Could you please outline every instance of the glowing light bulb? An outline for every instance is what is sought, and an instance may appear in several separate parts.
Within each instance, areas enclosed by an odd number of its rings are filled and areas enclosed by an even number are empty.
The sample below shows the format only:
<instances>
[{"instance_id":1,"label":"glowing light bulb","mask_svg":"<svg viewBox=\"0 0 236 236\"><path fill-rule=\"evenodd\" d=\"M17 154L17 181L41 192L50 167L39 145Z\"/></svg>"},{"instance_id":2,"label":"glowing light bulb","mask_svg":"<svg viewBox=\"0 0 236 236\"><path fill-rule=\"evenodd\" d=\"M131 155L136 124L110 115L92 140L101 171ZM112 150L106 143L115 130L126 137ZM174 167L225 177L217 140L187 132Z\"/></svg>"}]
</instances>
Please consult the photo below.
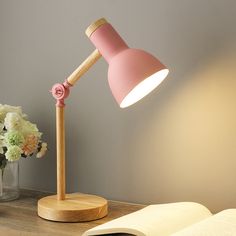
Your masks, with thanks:
<instances>
[{"instance_id":1,"label":"glowing light bulb","mask_svg":"<svg viewBox=\"0 0 236 236\"><path fill-rule=\"evenodd\" d=\"M145 79L132 89L129 93L123 100L120 105L121 108L124 108L129 106L135 103L144 97L156 88L166 77L169 72L169 70L167 69L163 69L153 74Z\"/></svg>"}]
</instances>

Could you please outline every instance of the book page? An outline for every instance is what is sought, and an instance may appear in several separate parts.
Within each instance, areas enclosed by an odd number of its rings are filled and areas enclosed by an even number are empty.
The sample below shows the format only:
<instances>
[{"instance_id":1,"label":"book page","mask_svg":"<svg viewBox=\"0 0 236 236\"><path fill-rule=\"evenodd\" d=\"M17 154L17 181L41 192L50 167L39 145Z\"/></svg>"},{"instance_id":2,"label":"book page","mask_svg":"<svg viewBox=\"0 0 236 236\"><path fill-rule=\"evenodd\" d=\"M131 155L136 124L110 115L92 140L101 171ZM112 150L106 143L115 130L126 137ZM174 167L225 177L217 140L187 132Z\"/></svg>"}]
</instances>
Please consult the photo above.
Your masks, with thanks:
<instances>
[{"instance_id":1,"label":"book page","mask_svg":"<svg viewBox=\"0 0 236 236\"><path fill-rule=\"evenodd\" d=\"M193 225L186 228L178 232L179 233L172 234L172 236L222 236L232 236L236 235L236 209L229 209L221 212L213 216Z\"/></svg>"},{"instance_id":2,"label":"book page","mask_svg":"<svg viewBox=\"0 0 236 236\"><path fill-rule=\"evenodd\" d=\"M205 207L197 203L189 202L178 202L180 203L161 204L155 205L151 205L133 213L124 216L89 230L83 234L83 236L96 235L108 234L115 233L124 233L131 234L139 236L166 236L178 231L190 225L206 218L212 215L209 210Z\"/></svg>"}]
</instances>

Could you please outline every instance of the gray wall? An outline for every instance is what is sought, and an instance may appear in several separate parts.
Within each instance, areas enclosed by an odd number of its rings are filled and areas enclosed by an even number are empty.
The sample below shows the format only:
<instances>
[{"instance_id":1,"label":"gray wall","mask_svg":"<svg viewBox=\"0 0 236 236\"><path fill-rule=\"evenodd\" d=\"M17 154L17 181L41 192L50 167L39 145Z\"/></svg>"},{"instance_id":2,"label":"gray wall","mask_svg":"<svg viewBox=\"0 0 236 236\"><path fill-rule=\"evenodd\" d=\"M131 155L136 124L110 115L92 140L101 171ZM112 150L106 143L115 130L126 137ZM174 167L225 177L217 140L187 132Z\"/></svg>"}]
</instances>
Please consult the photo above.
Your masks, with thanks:
<instances>
[{"instance_id":1,"label":"gray wall","mask_svg":"<svg viewBox=\"0 0 236 236\"><path fill-rule=\"evenodd\" d=\"M0 102L4 104L21 105L32 121L37 123L49 145L49 151L46 157L40 160L32 158L20 162L20 171L21 187L43 190L56 191L55 152L55 128L54 100L48 91L54 83L62 81L95 49L84 33L87 26L98 18L105 16L120 33L131 47L143 48L157 56L171 71L169 77L152 94L130 108L120 109L110 93L107 81L107 63L102 59L76 84L67 103L66 125L67 137L67 190L97 194L113 199L143 203L159 203L181 201L196 201L204 204L214 211L236 206L236 26L236 1L232 0L182 0L178 1L170 0L119 0L82 1L70 0L49 0L45 1L27 0L0 0Z\"/></svg>"}]
</instances>

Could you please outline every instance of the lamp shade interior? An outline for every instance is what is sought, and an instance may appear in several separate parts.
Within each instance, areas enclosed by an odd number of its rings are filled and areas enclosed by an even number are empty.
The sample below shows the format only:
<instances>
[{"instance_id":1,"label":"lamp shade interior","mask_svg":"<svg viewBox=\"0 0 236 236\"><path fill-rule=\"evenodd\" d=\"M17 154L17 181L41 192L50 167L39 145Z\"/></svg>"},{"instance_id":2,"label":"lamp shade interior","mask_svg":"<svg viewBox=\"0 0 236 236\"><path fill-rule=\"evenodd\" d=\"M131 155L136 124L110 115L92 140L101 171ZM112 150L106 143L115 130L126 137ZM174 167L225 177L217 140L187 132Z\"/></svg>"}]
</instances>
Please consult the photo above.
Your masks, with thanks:
<instances>
[{"instance_id":1,"label":"lamp shade interior","mask_svg":"<svg viewBox=\"0 0 236 236\"><path fill-rule=\"evenodd\" d=\"M120 107L123 108L127 107L139 101L140 100L152 91L165 79L169 72L169 70L167 69L163 69L153 74L142 81L131 90L124 98L120 104Z\"/></svg>"}]
</instances>

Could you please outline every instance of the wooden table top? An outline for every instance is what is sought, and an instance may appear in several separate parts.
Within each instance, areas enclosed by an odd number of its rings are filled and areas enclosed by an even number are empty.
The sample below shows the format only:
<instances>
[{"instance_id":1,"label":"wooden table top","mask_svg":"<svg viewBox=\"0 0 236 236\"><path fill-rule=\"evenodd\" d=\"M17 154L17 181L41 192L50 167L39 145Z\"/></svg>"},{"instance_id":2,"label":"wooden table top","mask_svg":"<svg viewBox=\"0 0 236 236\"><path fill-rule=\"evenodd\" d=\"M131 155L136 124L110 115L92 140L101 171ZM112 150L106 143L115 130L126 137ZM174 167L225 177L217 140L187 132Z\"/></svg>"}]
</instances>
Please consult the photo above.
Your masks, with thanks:
<instances>
[{"instance_id":1,"label":"wooden table top","mask_svg":"<svg viewBox=\"0 0 236 236\"><path fill-rule=\"evenodd\" d=\"M48 235L67 236L80 235L87 230L100 224L107 222L111 220L130 213L143 208L144 205L133 204L121 202L113 201L109 201L109 211L108 215L102 219L94 221L83 223L63 223L48 221L38 217L37 212L37 201L41 198L50 194L43 192L36 191L30 190L21 190L21 197L17 200L9 202L4 202L0 203L0 236L20 236L41 235L45 236Z\"/></svg>"}]
</instances>

